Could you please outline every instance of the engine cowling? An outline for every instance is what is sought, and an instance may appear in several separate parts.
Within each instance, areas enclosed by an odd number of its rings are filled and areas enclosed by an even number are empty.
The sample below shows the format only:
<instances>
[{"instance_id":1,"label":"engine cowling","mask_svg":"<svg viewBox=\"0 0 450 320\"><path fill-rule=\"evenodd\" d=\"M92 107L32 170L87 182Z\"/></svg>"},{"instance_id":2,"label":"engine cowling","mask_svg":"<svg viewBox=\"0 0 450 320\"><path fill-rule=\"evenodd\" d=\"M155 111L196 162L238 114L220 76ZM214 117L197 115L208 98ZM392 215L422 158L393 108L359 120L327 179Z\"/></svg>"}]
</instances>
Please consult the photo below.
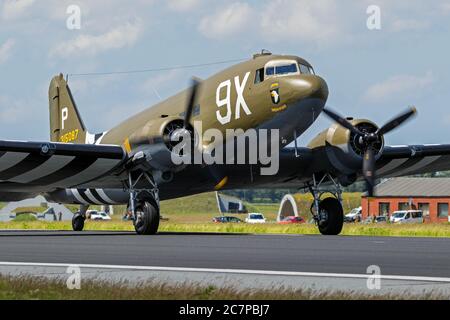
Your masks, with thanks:
<instances>
[{"instance_id":1,"label":"engine cowling","mask_svg":"<svg viewBox=\"0 0 450 320\"><path fill-rule=\"evenodd\" d=\"M179 167L179 166L172 162L173 149L178 142L171 141L171 137L174 132L183 128L183 119L176 117L164 117L148 121L145 126L139 129L129 137L130 146L132 150L132 156L142 151L146 156L146 162L154 169L162 171L173 171Z\"/></svg>"},{"instance_id":2,"label":"engine cowling","mask_svg":"<svg viewBox=\"0 0 450 320\"><path fill-rule=\"evenodd\" d=\"M338 124L334 124L326 130L322 132L311 141L308 146L317 155L316 159L321 159L314 165L326 168L332 168L333 173L344 181L348 180L348 185L352 182L352 176L357 172L361 170L361 166L364 153L364 146L361 137L351 132ZM378 130L378 126L369 120L363 119L354 120L352 119L346 119L354 126L364 133L373 133ZM377 160L381 156L384 146L384 137L379 137L373 145L374 154Z\"/></svg>"}]
</instances>

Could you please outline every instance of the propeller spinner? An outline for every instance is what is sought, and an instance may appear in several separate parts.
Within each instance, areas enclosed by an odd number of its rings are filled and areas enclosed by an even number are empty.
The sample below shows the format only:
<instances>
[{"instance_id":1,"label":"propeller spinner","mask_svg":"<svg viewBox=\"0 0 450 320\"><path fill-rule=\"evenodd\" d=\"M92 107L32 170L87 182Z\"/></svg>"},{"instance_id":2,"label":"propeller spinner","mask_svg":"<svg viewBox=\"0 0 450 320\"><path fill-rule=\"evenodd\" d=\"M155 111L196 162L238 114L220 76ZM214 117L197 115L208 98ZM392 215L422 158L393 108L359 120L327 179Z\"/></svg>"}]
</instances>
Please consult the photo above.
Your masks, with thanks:
<instances>
[{"instance_id":1,"label":"propeller spinner","mask_svg":"<svg viewBox=\"0 0 450 320\"><path fill-rule=\"evenodd\" d=\"M374 192L374 187L376 178L375 171L376 160L374 150L375 150L374 145L386 134L397 128L413 117L417 112L416 107L411 107L402 113L388 122L375 132L362 132L343 117L330 109L324 109L323 112L330 118L343 127L349 130L358 137L358 141L360 146L364 152L363 157L362 169L367 188L368 196L373 198Z\"/></svg>"}]
</instances>

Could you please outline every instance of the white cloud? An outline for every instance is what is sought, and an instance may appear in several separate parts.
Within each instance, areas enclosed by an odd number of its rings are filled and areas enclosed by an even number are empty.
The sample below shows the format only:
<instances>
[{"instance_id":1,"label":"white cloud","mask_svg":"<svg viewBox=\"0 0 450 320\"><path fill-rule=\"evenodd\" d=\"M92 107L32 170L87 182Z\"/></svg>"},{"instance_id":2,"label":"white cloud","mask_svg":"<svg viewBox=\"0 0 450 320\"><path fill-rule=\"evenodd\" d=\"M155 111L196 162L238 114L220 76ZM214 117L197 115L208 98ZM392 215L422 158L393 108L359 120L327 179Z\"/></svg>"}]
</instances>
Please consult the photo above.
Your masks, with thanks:
<instances>
[{"instance_id":1,"label":"white cloud","mask_svg":"<svg viewBox=\"0 0 450 320\"><path fill-rule=\"evenodd\" d=\"M66 57L75 54L78 56L83 55L94 56L100 53L114 49L120 49L125 47L134 45L138 39L142 31L142 27L140 23L130 24L132 23L128 23L101 35L95 35L83 34L73 39L59 44L50 51L50 56Z\"/></svg>"},{"instance_id":2,"label":"white cloud","mask_svg":"<svg viewBox=\"0 0 450 320\"><path fill-rule=\"evenodd\" d=\"M19 123L25 119L29 119L33 117L30 109L29 104L23 102L16 99L12 99L4 96L0 96L0 124L7 125L14 123Z\"/></svg>"},{"instance_id":3,"label":"white cloud","mask_svg":"<svg viewBox=\"0 0 450 320\"><path fill-rule=\"evenodd\" d=\"M263 10L261 18L261 33L265 39L274 42L282 40L288 40L292 41L299 40L308 42L325 44L338 41L346 33L342 32L343 27L339 18L343 12L339 12L339 6L335 0L319 0L315 1L303 0L275 0L269 2Z\"/></svg>"},{"instance_id":4,"label":"white cloud","mask_svg":"<svg viewBox=\"0 0 450 320\"><path fill-rule=\"evenodd\" d=\"M247 25L251 22L252 10L250 6L246 3L235 2L224 8L220 8L218 11L211 15L204 17L199 24L199 31L207 37L216 39L234 34L239 33L246 29Z\"/></svg>"},{"instance_id":5,"label":"white cloud","mask_svg":"<svg viewBox=\"0 0 450 320\"><path fill-rule=\"evenodd\" d=\"M446 2L441 4L441 8L440 8L443 13L446 14L450 14L450 3Z\"/></svg>"},{"instance_id":6,"label":"white cloud","mask_svg":"<svg viewBox=\"0 0 450 320\"><path fill-rule=\"evenodd\" d=\"M370 86L364 95L364 100L374 102L381 101L386 99L391 98L396 95L416 94L418 90L423 90L429 87L435 80L432 72L427 72L424 76L406 75L398 75L391 77L384 81Z\"/></svg>"},{"instance_id":7,"label":"white cloud","mask_svg":"<svg viewBox=\"0 0 450 320\"><path fill-rule=\"evenodd\" d=\"M15 19L21 16L29 8L34 4L35 0L5 0L5 1L2 8L2 16L4 20L10 20Z\"/></svg>"},{"instance_id":8,"label":"white cloud","mask_svg":"<svg viewBox=\"0 0 450 320\"><path fill-rule=\"evenodd\" d=\"M171 10L183 12L189 11L194 9L200 4L201 0L168 0L168 6Z\"/></svg>"},{"instance_id":9,"label":"white cloud","mask_svg":"<svg viewBox=\"0 0 450 320\"><path fill-rule=\"evenodd\" d=\"M10 39L1 45L0 46L0 65L6 62L9 58L11 56L12 50L15 44L15 41L12 39Z\"/></svg>"},{"instance_id":10,"label":"white cloud","mask_svg":"<svg viewBox=\"0 0 450 320\"><path fill-rule=\"evenodd\" d=\"M179 78L183 75L179 70L169 70L171 71L166 71L154 76L149 78L143 82L140 86L139 90L146 93L150 95L154 95L160 100L165 98L161 96L161 90L164 90L169 84L176 83L180 82Z\"/></svg>"},{"instance_id":11,"label":"white cloud","mask_svg":"<svg viewBox=\"0 0 450 320\"><path fill-rule=\"evenodd\" d=\"M393 22L391 27L392 31L396 32L413 31L421 31L427 29L430 25L430 23L426 21L417 20L413 19L398 19Z\"/></svg>"}]
</instances>

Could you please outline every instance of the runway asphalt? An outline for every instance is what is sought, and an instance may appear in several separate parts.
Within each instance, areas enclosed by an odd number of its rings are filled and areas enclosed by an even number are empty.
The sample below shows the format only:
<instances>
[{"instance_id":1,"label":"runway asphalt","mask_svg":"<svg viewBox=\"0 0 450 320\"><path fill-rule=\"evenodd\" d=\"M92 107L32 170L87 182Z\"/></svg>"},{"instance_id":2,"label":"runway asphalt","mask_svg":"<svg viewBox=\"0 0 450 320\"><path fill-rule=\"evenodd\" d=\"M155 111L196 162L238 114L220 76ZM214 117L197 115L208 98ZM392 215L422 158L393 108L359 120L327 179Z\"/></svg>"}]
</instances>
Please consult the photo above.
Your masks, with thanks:
<instances>
[{"instance_id":1,"label":"runway asphalt","mask_svg":"<svg viewBox=\"0 0 450 320\"><path fill-rule=\"evenodd\" d=\"M450 278L450 239L434 238L356 237L340 236L333 237L313 236L206 234L182 234L164 233L154 236L145 237L125 232L85 232L81 233L41 231L26 232L22 231L0 231L0 262L85 264L192 268L261 270L324 273L355 274L366 274L368 266L373 265L379 266L383 275L422 277L441 277Z\"/></svg>"}]
</instances>

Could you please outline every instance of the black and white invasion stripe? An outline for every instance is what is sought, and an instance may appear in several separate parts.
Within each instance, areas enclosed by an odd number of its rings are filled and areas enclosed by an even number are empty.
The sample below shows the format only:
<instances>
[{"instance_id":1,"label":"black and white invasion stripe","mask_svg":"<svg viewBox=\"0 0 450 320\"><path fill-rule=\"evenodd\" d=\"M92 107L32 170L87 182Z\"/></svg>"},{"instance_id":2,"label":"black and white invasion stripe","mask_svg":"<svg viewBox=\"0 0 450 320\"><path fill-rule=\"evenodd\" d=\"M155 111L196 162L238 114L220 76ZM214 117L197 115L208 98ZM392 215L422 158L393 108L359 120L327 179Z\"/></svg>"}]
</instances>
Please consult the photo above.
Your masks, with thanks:
<instances>
[{"instance_id":1,"label":"black and white invasion stripe","mask_svg":"<svg viewBox=\"0 0 450 320\"><path fill-rule=\"evenodd\" d=\"M89 205L108 205L127 204L129 200L129 194L126 190L120 189L79 189L74 188L70 189L60 189L50 193L47 193L46 196L47 200L54 202L70 204Z\"/></svg>"},{"instance_id":2,"label":"black and white invasion stripe","mask_svg":"<svg viewBox=\"0 0 450 320\"><path fill-rule=\"evenodd\" d=\"M121 146L55 144L24 142L0 141L0 183L5 183L22 184L25 186L42 186L44 190L56 188L68 188L86 183L97 179L107 174L120 165L125 160L125 153Z\"/></svg>"}]
</instances>

